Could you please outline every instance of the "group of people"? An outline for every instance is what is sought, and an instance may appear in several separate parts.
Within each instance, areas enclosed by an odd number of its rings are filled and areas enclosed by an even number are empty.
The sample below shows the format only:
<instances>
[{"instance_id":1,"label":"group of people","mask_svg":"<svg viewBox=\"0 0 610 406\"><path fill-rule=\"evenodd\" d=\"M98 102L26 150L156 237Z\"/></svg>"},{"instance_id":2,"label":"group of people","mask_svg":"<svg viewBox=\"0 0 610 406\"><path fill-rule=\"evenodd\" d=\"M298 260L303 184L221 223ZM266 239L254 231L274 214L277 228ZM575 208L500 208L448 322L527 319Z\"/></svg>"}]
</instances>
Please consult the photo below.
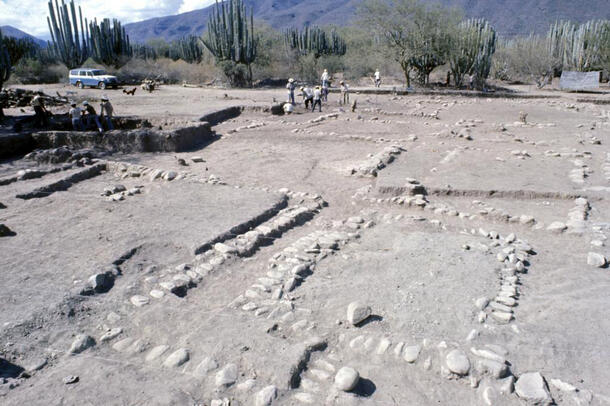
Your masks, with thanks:
<instances>
[{"instance_id":1,"label":"group of people","mask_svg":"<svg viewBox=\"0 0 610 406\"><path fill-rule=\"evenodd\" d=\"M112 131L114 128L112 121L113 111L113 107L107 96L102 96L100 106L100 115L98 115L94 107L90 105L87 100L82 103L82 109L74 102L71 103L71 107L68 113L72 124L72 128L76 131L83 131L95 125L100 133L104 133L104 128L102 124L102 119L108 130ZM35 117L34 115L35 126L39 128L45 128L49 125L48 118L49 113L44 104L43 95L45 94L40 90L31 101L31 105L34 109Z\"/></svg>"},{"instance_id":2,"label":"group of people","mask_svg":"<svg viewBox=\"0 0 610 406\"><path fill-rule=\"evenodd\" d=\"M114 128L112 123L113 107L106 95L101 98L100 109L100 115L98 115L95 109L87 100L82 103L83 108L78 107L75 102L71 103L71 108L69 111L69 116L71 120L73 129L76 131L83 131L95 124L100 133L104 133L104 128L101 119L106 123L108 130L113 130Z\"/></svg>"},{"instance_id":3,"label":"group of people","mask_svg":"<svg viewBox=\"0 0 610 406\"><path fill-rule=\"evenodd\" d=\"M321 112L322 106L322 101L327 102L331 80L330 76L327 69L324 70L321 76L321 85L313 87L305 86L301 86L299 89L304 102L305 108L308 109L311 107L313 113L318 106L318 111ZM295 104L295 91L297 86L294 79L290 78L286 86L288 94L288 99L284 109L289 111L287 112L292 112ZM350 103L349 91L349 87L345 81L341 80L339 83L341 92L340 104L346 105ZM376 85L378 88L381 82L379 70L375 71Z\"/></svg>"}]
</instances>

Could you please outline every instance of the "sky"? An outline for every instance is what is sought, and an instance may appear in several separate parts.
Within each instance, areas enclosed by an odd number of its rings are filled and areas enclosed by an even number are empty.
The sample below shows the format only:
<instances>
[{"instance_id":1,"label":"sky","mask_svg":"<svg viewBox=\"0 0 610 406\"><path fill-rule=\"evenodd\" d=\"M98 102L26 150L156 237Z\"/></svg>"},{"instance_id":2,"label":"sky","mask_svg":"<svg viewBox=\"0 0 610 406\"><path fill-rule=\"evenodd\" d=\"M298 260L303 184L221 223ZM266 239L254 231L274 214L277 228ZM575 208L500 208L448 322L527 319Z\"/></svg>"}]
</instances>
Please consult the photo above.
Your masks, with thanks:
<instances>
[{"instance_id":1,"label":"sky","mask_svg":"<svg viewBox=\"0 0 610 406\"><path fill-rule=\"evenodd\" d=\"M214 3L214 0L75 0L75 5L80 5L83 12L83 18L92 19L96 16L98 20L105 18L117 18L124 24L162 16L177 14L202 8ZM9 25L43 39L49 39L49 32L46 18L48 14L48 0L0 0L0 26ZM61 4L62 0L57 0ZM69 0L64 0L68 4Z\"/></svg>"}]
</instances>

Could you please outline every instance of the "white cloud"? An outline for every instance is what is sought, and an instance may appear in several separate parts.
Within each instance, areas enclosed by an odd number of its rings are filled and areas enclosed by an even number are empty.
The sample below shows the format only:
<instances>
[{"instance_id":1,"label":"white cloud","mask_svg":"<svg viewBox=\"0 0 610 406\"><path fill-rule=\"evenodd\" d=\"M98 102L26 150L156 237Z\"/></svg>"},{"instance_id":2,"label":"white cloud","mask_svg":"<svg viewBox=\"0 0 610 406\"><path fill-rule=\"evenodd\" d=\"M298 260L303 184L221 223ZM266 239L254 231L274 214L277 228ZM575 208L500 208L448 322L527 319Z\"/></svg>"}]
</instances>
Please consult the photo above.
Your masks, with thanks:
<instances>
[{"instance_id":1,"label":"white cloud","mask_svg":"<svg viewBox=\"0 0 610 406\"><path fill-rule=\"evenodd\" d=\"M182 4L178 11L178 13L182 13L191 11L203 8L209 5L214 3L214 0L183 0Z\"/></svg>"},{"instance_id":2,"label":"white cloud","mask_svg":"<svg viewBox=\"0 0 610 406\"><path fill-rule=\"evenodd\" d=\"M90 19L117 18L124 24L162 16L170 15L205 7L215 0L79 0L75 4L81 6L84 18ZM46 0L0 0L0 25L10 25L36 36L48 39L49 35L46 18L48 14L48 4Z\"/></svg>"}]
</instances>

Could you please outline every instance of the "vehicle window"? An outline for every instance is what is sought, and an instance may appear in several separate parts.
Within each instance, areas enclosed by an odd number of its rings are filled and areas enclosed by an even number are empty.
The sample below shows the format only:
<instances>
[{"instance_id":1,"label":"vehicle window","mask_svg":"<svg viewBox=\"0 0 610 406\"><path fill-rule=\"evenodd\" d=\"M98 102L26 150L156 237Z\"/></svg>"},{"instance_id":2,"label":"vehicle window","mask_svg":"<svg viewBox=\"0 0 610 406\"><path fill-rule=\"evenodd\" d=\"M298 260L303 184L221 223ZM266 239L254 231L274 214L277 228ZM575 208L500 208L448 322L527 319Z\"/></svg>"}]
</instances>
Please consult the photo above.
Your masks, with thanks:
<instances>
[{"instance_id":1,"label":"vehicle window","mask_svg":"<svg viewBox=\"0 0 610 406\"><path fill-rule=\"evenodd\" d=\"M91 76L89 77L93 76L92 72L90 71L89 71L87 72L87 76Z\"/></svg>"},{"instance_id":2,"label":"vehicle window","mask_svg":"<svg viewBox=\"0 0 610 406\"><path fill-rule=\"evenodd\" d=\"M85 75L84 71L79 71L78 74L78 76L84 76Z\"/></svg>"},{"instance_id":3,"label":"vehicle window","mask_svg":"<svg viewBox=\"0 0 610 406\"><path fill-rule=\"evenodd\" d=\"M105 71L101 70L95 70L94 72L93 70L93 75L96 76L100 76L105 75Z\"/></svg>"}]
</instances>

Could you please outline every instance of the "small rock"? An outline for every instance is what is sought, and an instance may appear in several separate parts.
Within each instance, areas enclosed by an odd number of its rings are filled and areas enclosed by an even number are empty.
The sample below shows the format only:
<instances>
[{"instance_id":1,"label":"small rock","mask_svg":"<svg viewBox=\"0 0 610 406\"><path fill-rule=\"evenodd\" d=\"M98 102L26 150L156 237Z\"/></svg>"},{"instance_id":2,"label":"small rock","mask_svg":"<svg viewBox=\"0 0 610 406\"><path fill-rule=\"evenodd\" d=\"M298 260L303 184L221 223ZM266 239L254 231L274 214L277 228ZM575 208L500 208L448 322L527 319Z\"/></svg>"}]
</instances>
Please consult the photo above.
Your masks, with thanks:
<instances>
[{"instance_id":1,"label":"small rock","mask_svg":"<svg viewBox=\"0 0 610 406\"><path fill-rule=\"evenodd\" d=\"M272 385L266 387L259 391L256 395L255 406L269 406L272 404L273 400L277 398L278 393L276 387Z\"/></svg>"},{"instance_id":2,"label":"small rock","mask_svg":"<svg viewBox=\"0 0 610 406\"><path fill-rule=\"evenodd\" d=\"M169 345L160 345L151 349L150 351L145 358L146 361L149 362L154 360L158 358L169 349Z\"/></svg>"},{"instance_id":3,"label":"small rock","mask_svg":"<svg viewBox=\"0 0 610 406\"><path fill-rule=\"evenodd\" d=\"M133 305L137 307L141 307L149 303L150 301L147 297L139 295L135 295L131 297L130 300Z\"/></svg>"},{"instance_id":4,"label":"small rock","mask_svg":"<svg viewBox=\"0 0 610 406\"><path fill-rule=\"evenodd\" d=\"M169 367L177 367L187 362L190 358L190 352L186 349L182 348L177 350L170 355L168 357L163 364L164 366Z\"/></svg>"},{"instance_id":5,"label":"small rock","mask_svg":"<svg viewBox=\"0 0 610 406\"><path fill-rule=\"evenodd\" d=\"M192 162L196 163L200 163L205 162L203 158L199 156L195 156L191 158Z\"/></svg>"},{"instance_id":6,"label":"small rock","mask_svg":"<svg viewBox=\"0 0 610 406\"><path fill-rule=\"evenodd\" d=\"M414 345L410 346L406 346L403 351L403 359L409 363L414 363L418 358L421 351L421 346L419 345Z\"/></svg>"},{"instance_id":7,"label":"small rock","mask_svg":"<svg viewBox=\"0 0 610 406\"><path fill-rule=\"evenodd\" d=\"M352 325L356 325L367 319L371 315L372 311L370 307L363 305L358 302L353 302L348 305L347 314L347 319Z\"/></svg>"},{"instance_id":8,"label":"small rock","mask_svg":"<svg viewBox=\"0 0 610 406\"><path fill-rule=\"evenodd\" d=\"M561 222L552 222L547 228L547 230L552 232L555 233L561 233L567 229L567 225Z\"/></svg>"},{"instance_id":9,"label":"small rock","mask_svg":"<svg viewBox=\"0 0 610 406\"><path fill-rule=\"evenodd\" d=\"M88 280L89 286L95 291L99 293L105 292L109 290L113 285L114 279L111 274L105 273L98 273L91 276Z\"/></svg>"},{"instance_id":10,"label":"small rock","mask_svg":"<svg viewBox=\"0 0 610 406\"><path fill-rule=\"evenodd\" d=\"M535 220L533 216L525 215L521 215L519 218L519 222L522 224L526 225L535 223Z\"/></svg>"},{"instance_id":11,"label":"small rock","mask_svg":"<svg viewBox=\"0 0 610 406\"><path fill-rule=\"evenodd\" d=\"M194 372L197 376L204 377L211 371L217 369L219 365L218 365L217 361L212 358L209 357L205 357L197 366Z\"/></svg>"},{"instance_id":12,"label":"small rock","mask_svg":"<svg viewBox=\"0 0 610 406\"><path fill-rule=\"evenodd\" d=\"M163 179L168 181L172 181L173 180L178 176L177 172L173 171L168 171L163 174Z\"/></svg>"},{"instance_id":13,"label":"small rock","mask_svg":"<svg viewBox=\"0 0 610 406\"><path fill-rule=\"evenodd\" d=\"M470 362L467 356L463 351L458 349L454 349L447 355L446 360L446 364L450 371L458 375L467 375L470 369Z\"/></svg>"},{"instance_id":14,"label":"small rock","mask_svg":"<svg viewBox=\"0 0 610 406\"><path fill-rule=\"evenodd\" d=\"M70 375L63 378L63 380L62 380L64 384L71 384L76 383L79 381L79 377Z\"/></svg>"},{"instance_id":15,"label":"small rock","mask_svg":"<svg viewBox=\"0 0 610 406\"><path fill-rule=\"evenodd\" d=\"M537 372L529 372L521 375L516 382L515 386L515 390L518 396L526 401L534 403L538 405L551 405L551 398L545 381L541 374Z\"/></svg>"},{"instance_id":16,"label":"small rock","mask_svg":"<svg viewBox=\"0 0 610 406\"><path fill-rule=\"evenodd\" d=\"M217 387L227 387L232 385L236 382L237 378L238 370L237 366L234 364L226 364L221 370L217 372L215 379L215 383Z\"/></svg>"},{"instance_id":17,"label":"small rock","mask_svg":"<svg viewBox=\"0 0 610 406\"><path fill-rule=\"evenodd\" d=\"M70 348L68 352L71 354L78 354L95 345L95 341L92 337L87 335L81 334L82 335L77 335Z\"/></svg>"},{"instance_id":18,"label":"small rock","mask_svg":"<svg viewBox=\"0 0 610 406\"><path fill-rule=\"evenodd\" d=\"M0 224L0 237L16 236L15 235L17 234L14 232L4 224Z\"/></svg>"},{"instance_id":19,"label":"small rock","mask_svg":"<svg viewBox=\"0 0 610 406\"><path fill-rule=\"evenodd\" d=\"M122 328L118 327L119 328L114 328L110 330L104 334L100 337L100 341L103 342L109 341L115 338L123 332Z\"/></svg>"},{"instance_id":20,"label":"small rock","mask_svg":"<svg viewBox=\"0 0 610 406\"><path fill-rule=\"evenodd\" d=\"M481 297L475 301L475 305L479 310L483 310L486 308L489 303L489 299L484 297Z\"/></svg>"},{"instance_id":21,"label":"small rock","mask_svg":"<svg viewBox=\"0 0 610 406\"><path fill-rule=\"evenodd\" d=\"M355 388L358 382L360 377L358 372L354 369L349 367L342 367L337 373L334 380L335 385L338 389L346 392L351 390Z\"/></svg>"},{"instance_id":22,"label":"small rock","mask_svg":"<svg viewBox=\"0 0 610 406\"><path fill-rule=\"evenodd\" d=\"M604 255L597 253L593 252L589 252L588 255L587 259L587 263L588 265L600 268L604 267L607 263L607 261Z\"/></svg>"}]
</instances>

